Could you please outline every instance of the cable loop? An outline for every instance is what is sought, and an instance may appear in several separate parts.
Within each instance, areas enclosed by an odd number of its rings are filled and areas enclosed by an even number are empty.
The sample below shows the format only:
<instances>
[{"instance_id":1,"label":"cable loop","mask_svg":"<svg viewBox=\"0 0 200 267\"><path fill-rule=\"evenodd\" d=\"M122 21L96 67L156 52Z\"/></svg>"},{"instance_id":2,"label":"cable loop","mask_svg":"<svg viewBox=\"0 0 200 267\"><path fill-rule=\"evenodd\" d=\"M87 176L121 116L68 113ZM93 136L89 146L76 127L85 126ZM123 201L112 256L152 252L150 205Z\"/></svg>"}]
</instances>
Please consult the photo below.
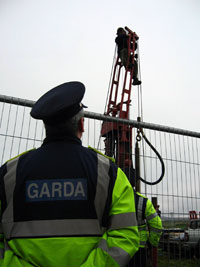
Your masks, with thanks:
<instances>
[{"instance_id":1,"label":"cable loop","mask_svg":"<svg viewBox=\"0 0 200 267\"><path fill-rule=\"evenodd\" d=\"M138 136L141 138L140 133L141 133L143 138L145 141L154 152L157 156L161 164L161 174L158 180L157 180L153 182L151 182L147 181L140 177L138 177L140 180L146 184L151 185L155 185L162 181L163 178L165 173L165 167L164 162L161 156L154 146L152 145L145 135L142 129L142 128L138 129L137 128L137 132L136 141Z\"/></svg>"}]
</instances>

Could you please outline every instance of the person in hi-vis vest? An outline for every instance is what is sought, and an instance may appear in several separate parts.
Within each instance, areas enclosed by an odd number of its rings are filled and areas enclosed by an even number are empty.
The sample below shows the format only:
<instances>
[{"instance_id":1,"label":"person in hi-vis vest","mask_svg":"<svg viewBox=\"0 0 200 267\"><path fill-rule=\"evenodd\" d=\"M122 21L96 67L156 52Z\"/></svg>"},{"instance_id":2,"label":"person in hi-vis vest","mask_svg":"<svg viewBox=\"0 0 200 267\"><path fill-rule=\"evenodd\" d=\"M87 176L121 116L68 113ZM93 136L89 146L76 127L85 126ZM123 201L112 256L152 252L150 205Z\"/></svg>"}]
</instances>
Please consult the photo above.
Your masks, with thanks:
<instances>
[{"instance_id":1,"label":"person in hi-vis vest","mask_svg":"<svg viewBox=\"0 0 200 267\"><path fill-rule=\"evenodd\" d=\"M141 194L137 192L135 192L135 201L137 218L139 234L140 236L140 248L136 254L134 256L129 263L128 267L146 267L148 261L147 256L148 256L147 252L147 248L150 247L157 247L159 243L160 238L162 234L162 222L155 209L152 203L148 198Z\"/></svg>"},{"instance_id":2,"label":"person in hi-vis vest","mask_svg":"<svg viewBox=\"0 0 200 267\"><path fill-rule=\"evenodd\" d=\"M136 217L134 194L131 186L124 172L114 164L111 160L97 152L82 145L81 138L84 131L84 106L81 102L85 92L85 86L79 82L68 82L53 88L36 101L31 111L31 117L45 122L46 136L40 148L27 151L6 162L0 169L0 210L1 214L0 229L0 266L23 267L33 266L48 267L111 266L126 266L131 258L137 251L139 247L139 236Z\"/></svg>"}]
</instances>

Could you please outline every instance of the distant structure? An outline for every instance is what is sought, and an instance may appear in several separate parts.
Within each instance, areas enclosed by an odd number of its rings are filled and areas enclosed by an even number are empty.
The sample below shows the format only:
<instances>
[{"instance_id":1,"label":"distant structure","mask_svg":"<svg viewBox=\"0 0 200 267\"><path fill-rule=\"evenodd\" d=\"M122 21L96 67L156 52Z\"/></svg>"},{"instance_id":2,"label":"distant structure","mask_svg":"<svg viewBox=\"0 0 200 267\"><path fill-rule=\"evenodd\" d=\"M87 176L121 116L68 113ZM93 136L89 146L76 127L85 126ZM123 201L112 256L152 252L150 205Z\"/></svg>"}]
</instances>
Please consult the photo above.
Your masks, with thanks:
<instances>
[{"instance_id":1,"label":"distant structure","mask_svg":"<svg viewBox=\"0 0 200 267\"><path fill-rule=\"evenodd\" d=\"M197 219L198 217L197 213L195 212L197 211L191 210L193 211L189 211L190 219ZM200 211L199 213L199 219L200 217Z\"/></svg>"}]
</instances>

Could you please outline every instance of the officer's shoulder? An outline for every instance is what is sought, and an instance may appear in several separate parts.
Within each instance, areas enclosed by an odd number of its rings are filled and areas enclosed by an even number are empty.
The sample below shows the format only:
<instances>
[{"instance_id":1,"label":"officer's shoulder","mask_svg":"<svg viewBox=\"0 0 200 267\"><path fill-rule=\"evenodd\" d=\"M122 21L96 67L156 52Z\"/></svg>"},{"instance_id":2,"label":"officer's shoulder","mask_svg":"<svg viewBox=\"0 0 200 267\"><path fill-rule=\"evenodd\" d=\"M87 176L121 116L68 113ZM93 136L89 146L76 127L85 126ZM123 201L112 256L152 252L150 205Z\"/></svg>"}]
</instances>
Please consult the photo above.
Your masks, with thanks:
<instances>
[{"instance_id":1,"label":"officer's shoulder","mask_svg":"<svg viewBox=\"0 0 200 267\"><path fill-rule=\"evenodd\" d=\"M104 154L100 151L90 146L88 146L88 149L92 151L93 151L99 155L101 155L103 157L108 159L114 163L115 163L115 159Z\"/></svg>"},{"instance_id":2,"label":"officer's shoulder","mask_svg":"<svg viewBox=\"0 0 200 267\"><path fill-rule=\"evenodd\" d=\"M20 157L32 151L35 151L37 149L35 148L28 150L23 152L16 156L12 158L5 162L7 163Z\"/></svg>"}]
</instances>

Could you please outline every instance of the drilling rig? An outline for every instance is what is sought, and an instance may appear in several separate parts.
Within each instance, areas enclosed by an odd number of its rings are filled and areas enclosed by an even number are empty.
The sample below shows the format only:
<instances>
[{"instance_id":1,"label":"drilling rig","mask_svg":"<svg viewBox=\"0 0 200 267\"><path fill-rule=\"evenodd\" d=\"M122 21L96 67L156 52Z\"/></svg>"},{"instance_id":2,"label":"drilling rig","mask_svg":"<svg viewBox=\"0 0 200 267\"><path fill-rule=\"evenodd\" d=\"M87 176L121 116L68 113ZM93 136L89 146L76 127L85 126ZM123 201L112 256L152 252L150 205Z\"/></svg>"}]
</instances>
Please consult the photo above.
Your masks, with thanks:
<instances>
[{"instance_id":1,"label":"drilling rig","mask_svg":"<svg viewBox=\"0 0 200 267\"><path fill-rule=\"evenodd\" d=\"M106 121L102 122L101 137L104 137L105 149L105 153L106 155L115 159L115 163L122 169L137 192L141 192L140 181L143 181L145 184L154 185L160 182L164 176L165 170L164 163L160 155L146 137L141 127L138 126L135 147L135 165L133 168L132 151L132 133L133 125L123 123L123 120L129 120L130 115L131 97L131 92L133 85L138 85L140 90L141 82L135 83L136 73L138 74L138 42L139 38L138 35L125 26L126 42L125 48L127 52L126 61L119 52L113 64L113 71L111 75L111 82L107 99L108 100L104 114L107 116L114 117L121 119L116 122ZM142 137L143 138L160 160L162 172L160 178L154 182L149 182L140 177L140 158L139 143ZM157 267L157 249L153 248L151 253L152 263L154 267ZM122 89L120 101L118 103L120 89ZM157 204L157 198L155 198L154 205L155 207ZM137 121L141 122L141 118L139 115Z\"/></svg>"},{"instance_id":2,"label":"drilling rig","mask_svg":"<svg viewBox=\"0 0 200 267\"><path fill-rule=\"evenodd\" d=\"M127 66L123 66L122 62L119 55L117 55L114 65L113 74L112 74L110 90L108 100L107 108L104 114L109 116L116 117L123 119L129 119L130 112L131 94L132 84L135 66L134 61L138 59L134 56L136 56L136 52L137 42L139 38L136 33L132 31L127 27L124 28L127 32L127 50L128 48ZM105 137L104 141L105 143L105 153L107 156L114 157L117 165L120 166L127 175L130 176L130 171L133 170L132 157L132 126L121 123L111 122L104 121L102 125L101 134L102 137ZM119 94L121 83L122 87L121 99L119 103L117 101ZM124 72L122 76L122 69L125 68Z\"/></svg>"}]
</instances>

